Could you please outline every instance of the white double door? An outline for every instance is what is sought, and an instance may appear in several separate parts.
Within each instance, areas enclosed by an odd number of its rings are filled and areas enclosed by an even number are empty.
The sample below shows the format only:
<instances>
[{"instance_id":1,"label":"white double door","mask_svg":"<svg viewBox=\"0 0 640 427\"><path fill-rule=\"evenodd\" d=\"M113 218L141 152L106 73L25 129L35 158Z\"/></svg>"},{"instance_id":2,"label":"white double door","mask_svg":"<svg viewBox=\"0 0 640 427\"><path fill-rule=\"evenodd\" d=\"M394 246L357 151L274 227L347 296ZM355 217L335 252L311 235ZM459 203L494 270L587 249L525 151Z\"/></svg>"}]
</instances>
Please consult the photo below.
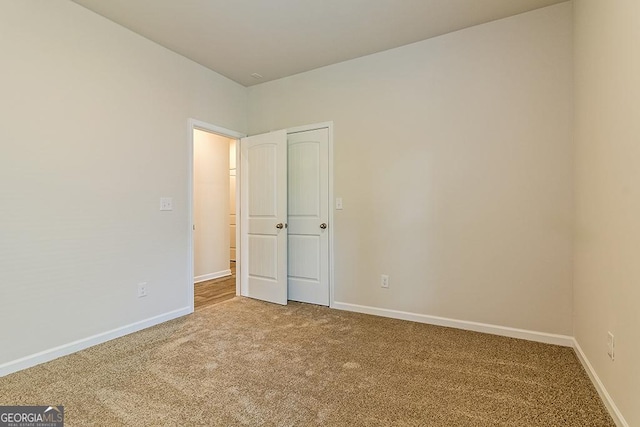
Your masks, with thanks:
<instances>
[{"instance_id":1,"label":"white double door","mask_svg":"<svg viewBox=\"0 0 640 427\"><path fill-rule=\"evenodd\" d=\"M328 128L289 133L283 130L241 139L240 222L241 251L240 274L242 295L285 305L290 300L329 306L329 135Z\"/></svg>"}]
</instances>

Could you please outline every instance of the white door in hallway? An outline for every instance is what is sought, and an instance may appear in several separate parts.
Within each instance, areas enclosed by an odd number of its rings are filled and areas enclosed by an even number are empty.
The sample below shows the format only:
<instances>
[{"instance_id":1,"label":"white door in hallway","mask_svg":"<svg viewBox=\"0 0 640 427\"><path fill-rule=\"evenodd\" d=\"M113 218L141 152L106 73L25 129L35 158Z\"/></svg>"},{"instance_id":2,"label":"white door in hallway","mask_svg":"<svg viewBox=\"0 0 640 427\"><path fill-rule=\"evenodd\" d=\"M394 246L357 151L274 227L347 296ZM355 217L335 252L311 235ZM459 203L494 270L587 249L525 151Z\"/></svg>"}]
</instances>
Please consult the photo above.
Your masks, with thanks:
<instances>
[{"instance_id":1,"label":"white door in hallway","mask_svg":"<svg viewBox=\"0 0 640 427\"><path fill-rule=\"evenodd\" d=\"M329 132L327 128L288 134L288 227L288 299L290 300L329 306L329 175L328 171L329 153Z\"/></svg>"},{"instance_id":2,"label":"white door in hallway","mask_svg":"<svg viewBox=\"0 0 640 427\"><path fill-rule=\"evenodd\" d=\"M241 152L241 171L240 188L241 198L240 212L241 222L240 269L242 288L242 295L283 305L287 303L287 132L283 130L244 138L240 142Z\"/></svg>"}]
</instances>

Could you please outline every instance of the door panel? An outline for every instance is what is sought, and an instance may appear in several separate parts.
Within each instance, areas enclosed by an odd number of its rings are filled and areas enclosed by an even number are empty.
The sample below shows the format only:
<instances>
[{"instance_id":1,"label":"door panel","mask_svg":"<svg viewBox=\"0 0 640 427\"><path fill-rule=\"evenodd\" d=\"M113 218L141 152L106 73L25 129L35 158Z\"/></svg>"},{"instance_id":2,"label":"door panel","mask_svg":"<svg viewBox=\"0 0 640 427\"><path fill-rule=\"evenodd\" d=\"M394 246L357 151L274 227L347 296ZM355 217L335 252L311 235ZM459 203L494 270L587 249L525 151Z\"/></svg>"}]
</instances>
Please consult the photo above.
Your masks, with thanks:
<instances>
[{"instance_id":1,"label":"door panel","mask_svg":"<svg viewBox=\"0 0 640 427\"><path fill-rule=\"evenodd\" d=\"M285 130L241 139L241 251L241 273L242 295L285 305L287 301L287 229L284 225L287 221L287 138Z\"/></svg>"},{"instance_id":2,"label":"door panel","mask_svg":"<svg viewBox=\"0 0 640 427\"><path fill-rule=\"evenodd\" d=\"M320 281L320 272L319 270L321 246L320 238L318 236L298 235L290 235L288 240L289 252L288 274L289 280L294 279L302 279Z\"/></svg>"},{"instance_id":3,"label":"door panel","mask_svg":"<svg viewBox=\"0 0 640 427\"><path fill-rule=\"evenodd\" d=\"M276 198L278 193L276 177L276 171L278 167L277 160L277 145L269 143L259 145L255 145L249 148L248 166L249 184L251 190L249 194L249 216L253 218L264 217L277 217L277 202Z\"/></svg>"},{"instance_id":4,"label":"door panel","mask_svg":"<svg viewBox=\"0 0 640 427\"><path fill-rule=\"evenodd\" d=\"M321 215L319 203L320 191L320 145L315 141L296 141L302 136L298 134L290 135L288 151L288 160L289 174L288 189L289 195L288 214L296 218L302 218L306 217L315 218L319 218Z\"/></svg>"},{"instance_id":5,"label":"door panel","mask_svg":"<svg viewBox=\"0 0 640 427\"><path fill-rule=\"evenodd\" d=\"M278 236L256 235L248 235L249 252L252 256L248 261L249 276L273 280L277 280L278 276L277 254Z\"/></svg>"},{"instance_id":6,"label":"door panel","mask_svg":"<svg viewBox=\"0 0 640 427\"><path fill-rule=\"evenodd\" d=\"M289 225L288 234L289 238L288 263L288 299L292 300L322 305L329 305L329 237L328 162L328 128L288 134L288 217ZM323 223L327 228L320 228Z\"/></svg>"}]
</instances>

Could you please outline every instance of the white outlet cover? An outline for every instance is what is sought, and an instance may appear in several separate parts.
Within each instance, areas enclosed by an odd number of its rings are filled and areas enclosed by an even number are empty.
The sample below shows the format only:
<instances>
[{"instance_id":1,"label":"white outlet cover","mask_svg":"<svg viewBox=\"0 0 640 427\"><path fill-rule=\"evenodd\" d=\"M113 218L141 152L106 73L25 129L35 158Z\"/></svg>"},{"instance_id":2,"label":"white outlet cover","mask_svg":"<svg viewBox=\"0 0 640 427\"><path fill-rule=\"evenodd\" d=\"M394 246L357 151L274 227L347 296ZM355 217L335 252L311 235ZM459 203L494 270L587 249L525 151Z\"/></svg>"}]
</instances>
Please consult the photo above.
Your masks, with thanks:
<instances>
[{"instance_id":1,"label":"white outlet cover","mask_svg":"<svg viewBox=\"0 0 640 427\"><path fill-rule=\"evenodd\" d=\"M384 288L389 288L389 276L387 275L381 275L381 287Z\"/></svg>"},{"instance_id":2,"label":"white outlet cover","mask_svg":"<svg viewBox=\"0 0 640 427\"><path fill-rule=\"evenodd\" d=\"M139 298L148 296L147 295L148 288L146 282L144 282L138 284L138 296Z\"/></svg>"},{"instance_id":3,"label":"white outlet cover","mask_svg":"<svg viewBox=\"0 0 640 427\"><path fill-rule=\"evenodd\" d=\"M170 211L173 209L172 204L172 198L170 197L161 197L160 200L160 210L163 211Z\"/></svg>"}]
</instances>

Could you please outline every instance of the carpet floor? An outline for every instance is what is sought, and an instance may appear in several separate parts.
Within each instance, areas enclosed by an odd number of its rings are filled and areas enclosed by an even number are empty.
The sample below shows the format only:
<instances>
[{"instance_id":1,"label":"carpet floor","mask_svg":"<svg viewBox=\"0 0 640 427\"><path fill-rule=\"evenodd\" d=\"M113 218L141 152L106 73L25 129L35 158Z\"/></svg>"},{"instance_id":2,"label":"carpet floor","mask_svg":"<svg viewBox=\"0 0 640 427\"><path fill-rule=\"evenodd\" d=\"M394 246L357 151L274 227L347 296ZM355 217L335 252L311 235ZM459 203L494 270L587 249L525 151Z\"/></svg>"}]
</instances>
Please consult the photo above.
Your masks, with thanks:
<instances>
[{"instance_id":1,"label":"carpet floor","mask_svg":"<svg viewBox=\"0 0 640 427\"><path fill-rule=\"evenodd\" d=\"M0 405L64 405L66 426L146 426L159 425L192 426L576 426L615 426L571 348L328 309L324 307L296 303L280 306L238 297L192 314L5 377L0 378Z\"/></svg>"}]
</instances>

